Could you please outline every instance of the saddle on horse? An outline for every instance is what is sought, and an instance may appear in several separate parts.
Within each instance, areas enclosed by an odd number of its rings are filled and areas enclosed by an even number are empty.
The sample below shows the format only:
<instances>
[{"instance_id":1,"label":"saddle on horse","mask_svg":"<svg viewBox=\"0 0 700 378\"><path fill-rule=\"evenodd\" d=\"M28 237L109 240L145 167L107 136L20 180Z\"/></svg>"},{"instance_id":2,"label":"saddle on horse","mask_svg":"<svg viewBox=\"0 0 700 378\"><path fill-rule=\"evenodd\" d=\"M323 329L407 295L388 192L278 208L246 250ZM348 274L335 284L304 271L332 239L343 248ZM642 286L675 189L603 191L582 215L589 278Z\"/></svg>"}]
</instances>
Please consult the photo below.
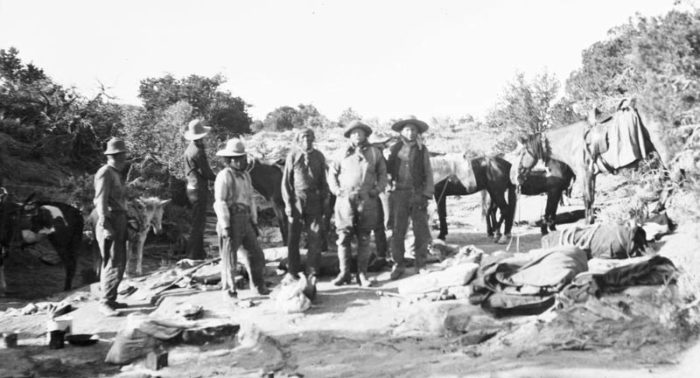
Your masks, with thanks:
<instances>
[{"instance_id":1,"label":"saddle on horse","mask_svg":"<svg viewBox=\"0 0 700 378\"><path fill-rule=\"evenodd\" d=\"M651 151L646 148L651 145L648 131L644 126L637 110L632 107L624 107L617 110L613 115L594 125L585 133L586 148L596 171L616 173L618 169L629 165L647 157Z\"/></svg>"}]
</instances>

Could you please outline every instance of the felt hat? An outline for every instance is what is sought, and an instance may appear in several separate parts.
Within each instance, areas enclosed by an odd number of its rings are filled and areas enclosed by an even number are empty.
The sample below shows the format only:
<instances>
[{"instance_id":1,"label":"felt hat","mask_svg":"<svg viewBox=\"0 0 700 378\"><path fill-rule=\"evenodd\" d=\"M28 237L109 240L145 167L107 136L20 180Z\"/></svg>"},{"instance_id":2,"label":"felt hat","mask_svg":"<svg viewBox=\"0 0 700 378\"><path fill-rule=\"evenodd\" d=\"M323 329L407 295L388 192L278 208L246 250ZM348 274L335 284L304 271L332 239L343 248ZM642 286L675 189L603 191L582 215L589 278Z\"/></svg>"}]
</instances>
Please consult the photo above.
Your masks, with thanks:
<instances>
[{"instance_id":1,"label":"felt hat","mask_svg":"<svg viewBox=\"0 0 700 378\"><path fill-rule=\"evenodd\" d=\"M392 130L399 132L408 124L413 124L421 134L428 130L429 127L427 123L416 119L405 119L395 123L391 126Z\"/></svg>"},{"instance_id":2,"label":"felt hat","mask_svg":"<svg viewBox=\"0 0 700 378\"><path fill-rule=\"evenodd\" d=\"M344 129L344 135L347 139L348 138L353 130L357 128L360 128L365 131L367 137L369 137L372 133L373 132L370 126L367 125L358 120L354 120L349 123Z\"/></svg>"},{"instance_id":3,"label":"felt hat","mask_svg":"<svg viewBox=\"0 0 700 378\"><path fill-rule=\"evenodd\" d=\"M230 157L234 157L246 155L244 142L239 138L230 138L226 143L225 147L221 150L216 153L217 156Z\"/></svg>"},{"instance_id":4,"label":"felt hat","mask_svg":"<svg viewBox=\"0 0 700 378\"><path fill-rule=\"evenodd\" d=\"M187 129L184 133L184 138L188 140L195 140L200 139L207 135L211 131L211 127L203 125L203 121L200 119L195 119L190 122Z\"/></svg>"},{"instance_id":5,"label":"felt hat","mask_svg":"<svg viewBox=\"0 0 700 378\"><path fill-rule=\"evenodd\" d=\"M118 138L111 138L107 143L107 147L103 154L106 155L110 155L128 152L125 143L122 139Z\"/></svg>"}]
</instances>

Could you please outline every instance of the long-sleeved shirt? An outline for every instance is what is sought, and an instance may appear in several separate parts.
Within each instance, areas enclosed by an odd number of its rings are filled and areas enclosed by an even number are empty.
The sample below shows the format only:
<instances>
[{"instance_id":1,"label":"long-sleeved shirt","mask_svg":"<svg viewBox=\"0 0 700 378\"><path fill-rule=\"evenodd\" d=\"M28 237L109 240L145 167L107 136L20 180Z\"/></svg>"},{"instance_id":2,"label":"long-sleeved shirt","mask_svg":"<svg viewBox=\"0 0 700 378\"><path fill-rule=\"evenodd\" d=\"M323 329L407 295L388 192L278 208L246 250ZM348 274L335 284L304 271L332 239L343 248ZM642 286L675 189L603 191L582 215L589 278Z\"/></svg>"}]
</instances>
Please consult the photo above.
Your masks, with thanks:
<instances>
[{"instance_id":1,"label":"long-sleeved shirt","mask_svg":"<svg viewBox=\"0 0 700 378\"><path fill-rule=\"evenodd\" d=\"M237 171L229 167L220 171L216 176L214 186L214 209L217 216L217 228L223 230L230 227L230 208L237 204L248 206L250 209L252 222L257 225L257 209L254 198L254 193L250 176L248 172L242 171Z\"/></svg>"},{"instance_id":2,"label":"long-sleeved shirt","mask_svg":"<svg viewBox=\"0 0 700 378\"><path fill-rule=\"evenodd\" d=\"M350 146L345 150L329 165L328 183L330 191L337 196L353 192L364 193L368 193L372 190L377 194L383 192L387 184L387 172L385 159L379 149L366 143L360 146Z\"/></svg>"},{"instance_id":3,"label":"long-sleeved shirt","mask_svg":"<svg viewBox=\"0 0 700 378\"><path fill-rule=\"evenodd\" d=\"M113 212L127 212L126 187L121 174L112 165L106 164L96 172L94 179L95 193L93 204L94 203L98 217L98 224L104 224L105 220L108 219Z\"/></svg>"},{"instance_id":4,"label":"long-sleeved shirt","mask_svg":"<svg viewBox=\"0 0 700 378\"><path fill-rule=\"evenodd\" d=\"M283 171L282 186L282 194L285 204L290 207L298 197L308 191L317 191L321 198L325 198L329 191L326 176L326 162L323 153L315 149L307 152L295 149L288 154Z\"/></svg>"},{"instance_id":5,"label":"long-sleeved shirt","mask_svg":"<svg viewBox=\"0 0 700 378\"><path fill-rule=\"evenodd\" d=\"M216 176L211 169L206 156L204 149L196 146L194 141L191 141L184 153L185 161L185 173L188 189L196 189L207 188L208 182L215 180Z\"/></svg>"}]
</instances>

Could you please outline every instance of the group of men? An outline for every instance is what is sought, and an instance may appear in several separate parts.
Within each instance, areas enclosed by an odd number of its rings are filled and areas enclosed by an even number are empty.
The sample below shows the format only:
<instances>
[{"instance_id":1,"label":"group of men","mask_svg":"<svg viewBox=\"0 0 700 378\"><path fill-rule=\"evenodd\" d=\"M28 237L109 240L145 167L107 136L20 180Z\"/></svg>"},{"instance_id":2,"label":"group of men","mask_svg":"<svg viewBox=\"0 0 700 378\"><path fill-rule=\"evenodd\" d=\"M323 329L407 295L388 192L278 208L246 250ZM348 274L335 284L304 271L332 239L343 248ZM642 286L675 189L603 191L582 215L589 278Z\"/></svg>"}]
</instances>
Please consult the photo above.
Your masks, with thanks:
<instances>
[{"instance_id":1,"label":"group of men","mask_svg":"<svg viewBox=\"0 0 700 378\"><path fill-rule=\"evenodd\" d=\"M357 237L357 265L356 278L358 284L367 288L375 283L367 275L370 258L370 235L372 231L380 231L377 243L383 243L384 213L379 194L389 192L393 237L391 245L391 255L394 262L390 278L397 279L405 272L404 243L410 217L412 222L415 239L415 265L417 273L423 270L430 240L427 206L433 195L434 186L428 151L419 136L429 128L425 122L414 119L398 121L391 128L400 133L400 141L391 147L388 160L384 159L383 151L367 142L373 129L360 121L354 121L345 126L344 135L350 142L327 166L323 153L314 148L314 132L310 129L302 129L295 134L296 149L289 153L285 162L282 186L286 214L290 220L288 251L289 273L295 277L300 271L299 242L302 229L306 229L308 241L306 272L308 276L319 275L320 266L323 209L328 206L331 193L336 196L334 215L338 238L339 275L332 282L338 286L352 282L350 267L352 238ZM377 248L377 261L386 261L386 248Z\"/></svg>"},{"instance_id":2,"label":"group of men","mask_svg":"<svg viewBox=\"0 0 700 378\"><path fill-rule=\"evenodd\" d=\"M379 194L388 193L392 230L391 255L393 263L390 279L397 279L405 272L404 241L410 217L415 237L415 266L417 273L423 270L430 240L427 206L434 189L428 150L420 137L429 127L425 122L413 118L394 123L391 128L400 133L400 141L391 147L389 158L385 159L382 151L367 141L373 129L360 121L353 121L344 128L344 135L350 143L327 165L324 154L314 147L315 137L312 129L301 129L295 134L296 147L288 154L283 172L282 189L286 214L289 220L288 261L289 274L296 277L301 270L299 247L302 231L306 231L308 252L306 266L306 276L317 276L320 270L324 212L329 206L331 193L336 197L334 215L338 238L339 275L331 282L338 286L352 282L350 267L352 238L357 237L357 284L367 287L374 284L367 274L370 257L370 233L374 231L379 243L386 243L384 233L384 213ZM237 296L235 277L238 252L251 280L251 288L255 294L268 294L263 277L264 255L258 243L257 210L250 176L246 169L248 156L241 138L231 138L216 155L222 157L225 168L215 175L207 161L203 139L212 130L200 120L192 120L183 136L190 141L185 153L185 174L187 181L187 195L192 207L190 237L187 244L187 256L200 259L206 257L203 242L206 212L210 199L209 182L214 181L214 210L217 216L222 290L232 297ZM104 314L113 315L126 305L116 301L118 287L123 277L126 261L126 189L124 181L127 149L123 140L115 138L109 141L105 153L108 162L95 174L95 204L98 216L96 235L102 256L101 285L102 292L101 309ZM377 262L387 261L386 248L377 248Z\"/></svg>"}]
</instances>

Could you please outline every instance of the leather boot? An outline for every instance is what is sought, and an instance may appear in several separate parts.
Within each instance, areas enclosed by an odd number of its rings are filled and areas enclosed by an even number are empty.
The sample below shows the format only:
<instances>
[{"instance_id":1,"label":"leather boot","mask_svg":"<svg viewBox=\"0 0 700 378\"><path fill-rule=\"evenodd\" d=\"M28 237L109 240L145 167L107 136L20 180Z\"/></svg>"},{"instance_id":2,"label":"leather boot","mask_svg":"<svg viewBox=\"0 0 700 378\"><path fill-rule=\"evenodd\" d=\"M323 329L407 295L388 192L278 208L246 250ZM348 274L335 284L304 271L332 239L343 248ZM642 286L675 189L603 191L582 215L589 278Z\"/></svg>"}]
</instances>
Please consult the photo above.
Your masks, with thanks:
<instances>
[{"instance_id":1,"label":"leather boot","mask_svg":"<svg viewBox=\"0 0 700 378\"><path fill-rule=\"evenodd\" d=\"M351 276L349 271L350 261L350 251L348 246L338 245L338 256L340 273L338 275L333 281L332 279L332 284L336 286L340 286L344 284L349 284L351 281Z\"/></svg>"},{"instance_id":2,"label":"leather boot","mask_svg":"<svg viewBox=\"0 0 700 378\"><path fill-rule=\"evenodd\" d=\"M374 286L375 282L373 279L368 278L366 274L361 272L357 274L357 282L359 286L364 287L370 287Z\"/></svg>"},{"instance_id":3,"label":"leather boot","mask_svg":"<svg viewBox=\"0 0 700 378\"><path fill-rule=\"evenodd\" d=\"M399 264L395 264L392 268L390 275L390 279L392 280L396 280L402 276L405 271L405 270L404 266Z\"/></svg>"},{"instance_id":4,"label":"leather boot","mask_svg":"<svg viewBox=\"0 0 700 378\"><path fill-rule=\"evenodd\" d=\"M425 256L423 256L420 252L416 251L415 258L415 270L416 274L420 274L428 272L425 268Z\"/></svg>"}]
</instances>

